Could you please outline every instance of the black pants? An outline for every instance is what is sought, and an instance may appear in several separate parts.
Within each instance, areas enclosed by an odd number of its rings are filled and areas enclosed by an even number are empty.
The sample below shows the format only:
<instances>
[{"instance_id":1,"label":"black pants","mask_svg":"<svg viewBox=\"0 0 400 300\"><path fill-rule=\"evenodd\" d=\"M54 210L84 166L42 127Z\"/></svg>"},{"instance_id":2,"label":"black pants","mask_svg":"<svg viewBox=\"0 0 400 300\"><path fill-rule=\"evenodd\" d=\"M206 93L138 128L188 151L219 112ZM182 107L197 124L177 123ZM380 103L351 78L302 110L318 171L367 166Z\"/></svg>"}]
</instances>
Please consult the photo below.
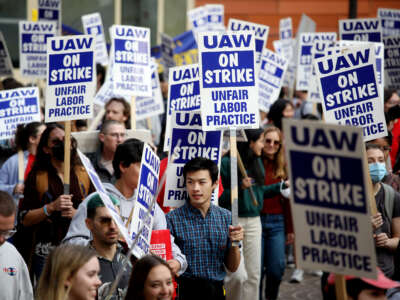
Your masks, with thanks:
<instances>
[{"instance_id":1,"label":"black pants","mask_svg":"<svg viewBox=\"0 0 400 300\"><path fill-rule=\"evenodd\" d=\"M178 281L178 299L181 300L225 300L225 296L223 284L223 281L216 281L205 279L195 278L179 277L177 281Z\"/></svg>"}]
</instances>

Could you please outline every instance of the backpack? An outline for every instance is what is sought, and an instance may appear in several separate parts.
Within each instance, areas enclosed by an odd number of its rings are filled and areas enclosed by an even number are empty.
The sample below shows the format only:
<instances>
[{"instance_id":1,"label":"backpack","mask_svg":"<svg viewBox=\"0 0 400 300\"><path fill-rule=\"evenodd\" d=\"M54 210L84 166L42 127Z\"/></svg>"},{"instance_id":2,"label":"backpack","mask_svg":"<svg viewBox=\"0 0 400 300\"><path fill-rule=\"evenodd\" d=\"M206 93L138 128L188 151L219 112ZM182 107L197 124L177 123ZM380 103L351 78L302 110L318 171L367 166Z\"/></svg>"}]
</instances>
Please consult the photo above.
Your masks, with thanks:
<instances>
[{"instance_id":1,"label":"backpack","mask_svg":"<svg viewBox=\"0 0 400 300\"><path fill-rule=\"evenodd\" d=\"M384 190L384 204L385 212L389 219L390 220L392 219L393 213L395 196L395 192L393 188L390 186L384 183L381 183Z\"/></svg>"}]
</instances>

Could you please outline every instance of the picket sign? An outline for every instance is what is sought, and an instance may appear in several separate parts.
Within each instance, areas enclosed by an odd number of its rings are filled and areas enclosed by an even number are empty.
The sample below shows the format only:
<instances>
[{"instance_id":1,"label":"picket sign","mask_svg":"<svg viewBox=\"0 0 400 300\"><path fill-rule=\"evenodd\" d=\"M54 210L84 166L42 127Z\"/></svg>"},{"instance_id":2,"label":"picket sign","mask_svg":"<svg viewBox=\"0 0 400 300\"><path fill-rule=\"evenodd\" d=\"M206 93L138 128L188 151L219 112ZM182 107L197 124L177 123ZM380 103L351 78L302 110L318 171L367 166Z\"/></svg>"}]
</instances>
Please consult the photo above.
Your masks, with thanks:
<instances>
[{"instance_id":1,"label":"picket sign","mask_svg":"<svg viewBox=\"0 0 400 300\"><path fill-rule=\"evenodd\" d=\"M382 32L382 36L385 37L394 36L392 37L399 36L400 34L400 9L396 9L378 8L377 17L381 20Z\"/></svg>"},{"instance_id":2,"label":"picket sign","mask_svg":"<svg viewBox=\"0 0 400 300\"><path fill-rule=\"evenodd\" d=\"M368 41L373 42L382 42L382 34L381 23L380 19L376 18L366 18L364 19L351 19L339 20L339 38L342 40Z\"/></svg>"},{"instance_id":3,"label":"picket sign","mask_svg":"<svg viewBox=\"0 0 400 300\"><path fill-rule=\"evenodd\" d=\"M61 36L62 30L62 10L61 12L62 5L61 0L36 0L38 1L37 12L37 20L39 21L54 21L56 24L57 35ZM33 1L28 1L31 2Z\"/></svg>"},{"instance_id":4,"label":"picket sign","mask_svg":"<svg viewBox=\"0 0 400 300\"><path fill-rule=\"evenodd\" d=\"M84 32L84 34L93 35L95 36L96 45L95 46L95 59L96 63L99 63L105 67L108 63L108 56L105 35L101 17L100 13L96 12L91 14L83 15L81 16Z\"/></svg>"},{"instance_id":5,"label":"picket sign","mask_svg":"<svg viewBox=\"0 0 400 300\"><path fill-rule=\"evenodd\" d=\"M1 31L0 32L0 76L12 76L13 74L13 69L11 59L8 50L6 42L3 35Z\"/></svg>"},{"instance_id":6,"label":"picket sign","mask_svg":"<svg viewBox=\"0 0 400 300\"><path fill-rule=\"evenodd\" d=\"M384 61L385 65L384 68L386 88L390 89L400 89L400 36L393 36L391 37L387 37L383 38L384 48Z\"/></svg>"},{"instance_id":7,"label":"picket sign","mask_svg":"<svg viewBox=\"0 0 400 300\"><path fill-rule=\"evenodd\" d=\"M291 17L287 17L289 18L284 18L280 19L279 26L279 36L280 40L292 39L293 37L293 32L292 21Z\"/></svg>"}]
</instances>

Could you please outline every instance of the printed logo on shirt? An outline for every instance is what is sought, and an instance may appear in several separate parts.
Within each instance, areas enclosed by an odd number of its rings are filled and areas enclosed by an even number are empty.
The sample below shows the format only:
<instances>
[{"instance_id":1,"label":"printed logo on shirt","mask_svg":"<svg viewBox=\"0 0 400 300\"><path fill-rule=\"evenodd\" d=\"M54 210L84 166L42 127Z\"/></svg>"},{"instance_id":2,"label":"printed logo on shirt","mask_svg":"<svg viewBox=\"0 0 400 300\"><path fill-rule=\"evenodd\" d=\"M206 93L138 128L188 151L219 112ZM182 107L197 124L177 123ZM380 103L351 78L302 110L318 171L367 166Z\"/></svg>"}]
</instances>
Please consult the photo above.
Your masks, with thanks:
<instances>
[{"instance_id":1,"label":"printed logo on shirt","mask_svg":"<svg viewBox=\"0 0 400 300\"><path fill-rule=\"evenodd\" d=\"M15 276L17 273L17 268L15 267L6 267L2 269L4 270L3 271L9 275L11 276Z\"/></svg>"}]
</instances>

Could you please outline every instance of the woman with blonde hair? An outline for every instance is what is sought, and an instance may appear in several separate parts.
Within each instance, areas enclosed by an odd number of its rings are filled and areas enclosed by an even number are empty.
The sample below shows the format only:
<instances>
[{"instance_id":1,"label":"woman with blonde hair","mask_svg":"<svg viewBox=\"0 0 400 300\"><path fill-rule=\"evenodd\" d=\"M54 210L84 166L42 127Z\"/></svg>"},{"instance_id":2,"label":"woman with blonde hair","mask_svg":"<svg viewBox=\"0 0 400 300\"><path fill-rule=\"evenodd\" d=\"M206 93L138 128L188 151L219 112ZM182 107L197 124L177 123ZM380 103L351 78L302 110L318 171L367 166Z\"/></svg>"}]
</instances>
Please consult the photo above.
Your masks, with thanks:
<instances>
[{"instance_id":1,"label":"woman with blonde hair","mask_svg":"<svg viewBox=\"0 0 400 300\"><path fill-rule=\"evenodd\" d=\"M98 260L95 251L87 247L67 244L59 246L52 251L48 257L42 274L39 281L36 296L36 300L91 300L96 299L98 287L102 284L98 276L100 269Z\"/></svg>"},{"instance_id":2,"label":"woman with blonde hair","mask_svg":"<svg viewBox=\"0 0 400 300\"><path fill-rule=\"evenodd\" d=\"M266 299L277 299L279 290L279 286L282 279L285 267L285 232L286 234L286 243L293 243L293 227L291 221L290 208L288 199L282 196L282 193L272 197L264 197L263 207L260 214L262 226L262 277L266 274L265 293ZM264 133L263 164L265 171L264 185L269 185L278 183L287 179L285 165L284 150L282 144L282 134L279 128L272 126L266 128ZM259 292L262 296L262 287Z\"/></svg>"}]
</instances>

